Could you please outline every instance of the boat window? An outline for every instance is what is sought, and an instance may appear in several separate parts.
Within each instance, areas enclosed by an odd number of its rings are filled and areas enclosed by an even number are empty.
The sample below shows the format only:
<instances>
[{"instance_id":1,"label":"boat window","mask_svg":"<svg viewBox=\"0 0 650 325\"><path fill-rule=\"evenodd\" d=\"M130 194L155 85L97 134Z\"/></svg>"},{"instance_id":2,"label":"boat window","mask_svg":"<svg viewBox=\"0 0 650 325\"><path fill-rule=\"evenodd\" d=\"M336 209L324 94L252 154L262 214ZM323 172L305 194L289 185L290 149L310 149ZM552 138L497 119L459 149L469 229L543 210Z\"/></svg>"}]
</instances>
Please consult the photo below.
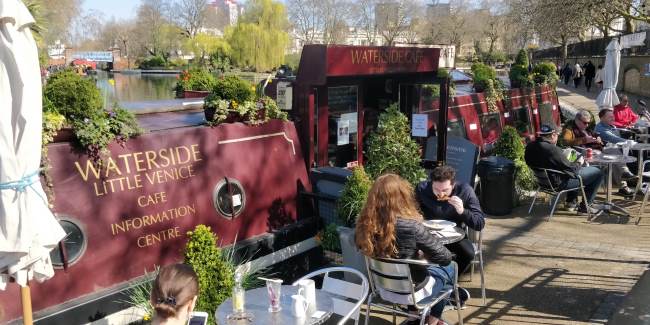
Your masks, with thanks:
<instances>
[{"instance_id":1,"label":"boat window","mask_svg":"<svg viewBox=\"0 0 650 325\"><path fill-rule=\"evenodd\" d=\"M220 215L228 219L232 219L236 217L244 210L246 202L246 197L244 189L240 182L232 178L224 178L215 186L212 198L214 207Z\"/></svg>"},{"instance_id":2,"label":"boat window","mask_svg":"<svg viewBox=\"0 0 650 325\"><path fill-rule=\"evenodd\" d=\"M483 114L479 116L480 120L481 131L484 145L492 144L496 142L500 135L502 130L501 124L500 113L496 112L493 113Z\"/></svg>"},{"instance_id":3,"label":"boat window","mask_svg":"<svg viewBox=\"0 0 650 325\"><path fill-rule=\"evenodd\" d=\"M57 268L63 268L64 264L64 260L70 266L78 261L86 250L86 236L79 225L74 221L74 219L64 215L57 215L59 223L66 233L66 237L62 240L63 252L61 250L61 245L57 245L50 253L52 265Z\"/></svg>"},{"instance_id":4,"label":"boat window","mask_svg":"<svg viewBox=\"0 0 650 325\"><path fill-rule=\"evenodd\" d=\"M328 157L329 165L339 167L346 167L348 162L357 161L357 143L358 99L358 91L357 86L343 86L339 87L328 87L328 101L329 117L328 126L329 130L328 153Z\"/></svg>"},{"instance_id":5,"label":"boat window","mask_svg":"<svg viewBox=\"0 0 650 325\"><path fill-rule=\"evenodd\" d=\"M454 136L463 138L467 139L467 136L465 126L463 120L449 120L447 124L448 136Z\"/></svg>"},{"instance_id":6,"label":"boat window","mask_svg":"<svg viewBox=\"0 0 650 325\"><path fill-rule=\"evenodd\" d=\"M548 103L541 103L539 106L540 122L541 120L540 124L552 124L552 125L556 124L553 117L553 112L552 108L553 106L552 104L547 102Z\"/></svg>"},{"instance_id":7,"label":"boat window","mask_svg":"<svg viewBox=\"0 0 650 325\"><path fill-rule=\"evenodd\" d=\"M514 127L519 133L524 134L528 134L532 133L532 125L529 111L527 107L520 107L522 108L513 109L511 113L512 113L512 117L508 120L508 124Z\"/></svg>"}]
</instances>

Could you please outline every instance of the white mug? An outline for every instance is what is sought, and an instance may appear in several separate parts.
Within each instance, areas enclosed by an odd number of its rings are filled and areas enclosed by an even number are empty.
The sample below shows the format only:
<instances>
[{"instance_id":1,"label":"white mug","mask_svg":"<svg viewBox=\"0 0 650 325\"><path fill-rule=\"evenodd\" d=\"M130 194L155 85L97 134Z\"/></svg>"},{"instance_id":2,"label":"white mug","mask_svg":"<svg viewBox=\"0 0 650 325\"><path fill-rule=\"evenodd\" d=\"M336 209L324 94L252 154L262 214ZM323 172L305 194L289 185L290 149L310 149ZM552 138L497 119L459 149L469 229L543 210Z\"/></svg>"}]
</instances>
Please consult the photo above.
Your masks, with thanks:
<instances>
[{"instance_id":1,"label":"white mug","mask_svg":"<svg viewBox=\"0 0 650 325\"><path fill-rule=\"evenodd\" d=\"M316 304L315 288L315 284L314 280L308 279L304 279L299 281L298 280L299 292L304 296L310 307L315 306Z\"/></svg>"},{"instance_id":2,"label":"white mug","mask_svg":"<svg viewBox=\"0 0 650 325\"><path fill-rule=\"evenodd\" d=\"M305 298L301 293L301 290L299 290L299 293L291 296L292 300L292 312L295 317L300 318L304 318L307 314L307 312L309 305L308 301Z\"/></svg>"}]
</instances>

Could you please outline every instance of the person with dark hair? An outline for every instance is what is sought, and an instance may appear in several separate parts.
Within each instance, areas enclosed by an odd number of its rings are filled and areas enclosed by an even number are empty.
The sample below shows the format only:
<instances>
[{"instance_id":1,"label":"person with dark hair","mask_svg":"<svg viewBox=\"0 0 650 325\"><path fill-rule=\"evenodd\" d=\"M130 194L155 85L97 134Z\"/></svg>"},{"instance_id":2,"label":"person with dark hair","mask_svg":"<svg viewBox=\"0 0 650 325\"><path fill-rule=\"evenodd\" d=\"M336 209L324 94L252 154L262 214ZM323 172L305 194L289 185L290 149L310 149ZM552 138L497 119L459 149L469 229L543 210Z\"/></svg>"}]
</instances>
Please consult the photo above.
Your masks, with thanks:
<instances>
[{"instance_id":1,"label":"person with dark hair","mask_svg":"<svg viewBox=\"0 0 650 325\"><path fill-rule=\"evenodd\" d=\"M151 292L150 301L155 311L154 317L152 321L153 325L183 325L187 324L196 303L198 297L199 287L197 275L191 267L185 264L175 264L161 267L155 280Z\"/></svg>"},{"instance_id":2,"label":"person with dark hair","mask_svg":"<svg viewBox=\"0 0 650 325\"><path fill-rule=\"evenodd\" d=\"M604 176L601 170L593 166L585 167L581 167L582 159L575 163L569 162L562 149L556 146L560 131L556 126L543 124L540 128L536 141L529 143L525 149L525 160L528 166L532 168L539 168L552 169L564 172L569 175L553 174L549 175L550 180L555 188L564 189L579 187L579 181L571 176L580 175L582 178L585 192L588 202L582 202L577 211L584 213L588 211L595 215L599 214L601 211L590 206L596 196L598 188L603 180ZM566 201L571 210L577 204L577 191L567 192Z\"/></svg>"},{"instance_id":3,"label":"person with dark hair","mask_svg":"<svg viewBox=\"0 0 650 325\"><path fill-rule=\"evenodd\" d=\"M585 86L587 90L587 92L589 92L592 85L593 80L596 74L596 69L592 62L589 60L584 66Z\"/></svg>"},{"instance_id":4,"label":"person with dark hair","mask_svg":"<svg viewBox=\"0 0 650 325\"><path fill-rule=\"evenodd\" d=\"M564 80L565 85L568 85L570 79L573 74L572 68L571 67L569 63L566 63L565 67L562 70L562 76Z\"/></svg>"},{"instance_id":5,"label":"person with dark hair","mask_svg":"<svg viewBox=\"0 0 650 325\"><path fill-rule=\"evenodd\" d=\"M425 219L442 219L454 222L459 226L466 225L470 228L476 231L481 231L485 225L485 215L480 206L479 200L473 190L468 184L456 182L455 177L456 173L455 169L449 166L437 167L431 172L429 180L420 183L416 189L416 198L419 203ZM459 274L466 271L475 257L475 251L471 241L467 237L458 242L447 245L447 248L455 254L459 270Z\"/></svg>"},{"instance_id":6,"label":"person with dark hair","mask_svg":"<svg viewBox=\"0 0 650 325\"><path fill-rule=\"evenodd\" d=\"M455 271L451 263L452 257L451 252L441 244L438 238L429 232L422 223L423 219L415 200L412 185L397 175L389 173L379 176L372 185L355 227L355 244L363 254L370 257L381 258L419 259L421 254L431 263L439 264L439 266L420 267L415 265L411 266L411 273L416 289L416 300L439 296L441 291L451 289L453 285ZM440 319L446 302L442 301L431 308L427 323L435 325L446 323ZM412 305L407 296L380 290L382 296L390 296L392 301L404 300L404 305ZM408 323L420 324L418 320L412 319Z\"/></svg>"}]
</instances>

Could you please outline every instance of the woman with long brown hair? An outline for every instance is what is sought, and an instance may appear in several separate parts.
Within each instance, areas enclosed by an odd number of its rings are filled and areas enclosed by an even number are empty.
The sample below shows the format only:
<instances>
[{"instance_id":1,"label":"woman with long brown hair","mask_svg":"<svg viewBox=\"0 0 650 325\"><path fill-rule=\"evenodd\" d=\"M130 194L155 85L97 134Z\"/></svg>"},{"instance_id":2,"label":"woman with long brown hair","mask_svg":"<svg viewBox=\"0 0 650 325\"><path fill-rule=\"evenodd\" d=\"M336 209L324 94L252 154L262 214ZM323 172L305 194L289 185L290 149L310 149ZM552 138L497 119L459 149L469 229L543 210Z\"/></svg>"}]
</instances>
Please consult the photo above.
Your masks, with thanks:
<instances>
[{"instance_id":1,"label":"woman with long brown hair","mask_svg":"<svg viewBox=\"0 0 650 325\"><path fill-rule=\"evenodd\" d=\"M198 278L192 267L185 264L174 264L161 267L152 287L150 301L155 310L155 314L152 323L156 325L186 325L195 306L199 291Z\"/></svg>"},{"instance_id":2,"label":"woman with long brown hair","mask_svg":"<svg viewBox=\"0 0 650 325\"><path fill-rule=\"evenodd\" d=\"M426 268L411 267L412 277L418 290L416 296L426 297L439 294L443 290L447 290L452 287L454 274L451 252L444 247L441 242L424 227L422 223L423 219L415 201L413 186L396 174L384 174L376 179L369 192L367 200L357 221L355 232L355 242L360 251L367 256L376 257L419 259L423 255L428 261L439 265ZM446 302L443 301L433 307L428 318L428 325L445 324L440 318Z\"/></svg>"}]
</instances>

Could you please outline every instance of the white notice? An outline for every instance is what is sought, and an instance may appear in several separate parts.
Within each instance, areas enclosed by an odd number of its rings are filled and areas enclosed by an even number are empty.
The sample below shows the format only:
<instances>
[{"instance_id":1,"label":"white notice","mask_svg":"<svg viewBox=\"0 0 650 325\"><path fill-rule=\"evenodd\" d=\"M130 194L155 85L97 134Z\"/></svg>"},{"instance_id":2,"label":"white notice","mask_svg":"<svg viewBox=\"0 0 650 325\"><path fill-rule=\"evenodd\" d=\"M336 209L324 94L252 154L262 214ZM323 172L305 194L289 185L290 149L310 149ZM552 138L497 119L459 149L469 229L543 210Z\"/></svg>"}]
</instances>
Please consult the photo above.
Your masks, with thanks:
<instances>
[{"instance_id":1,"label":"white notice","mask_svg":"<svg viewBox=\"0 0 650 325\"><path fill-rule=\"evenodd\" d=\"M340 119L337 123L337 145L344 145L349 144L349 121Z\"/></svg>"},{"instance_id":2,"label":"white notice","mask_svg":"<svg viewBox=\"0 0 650 325\"><path fill-rule=\"evenodd\" d=\"M427 137L428 133L428 115L426 114L412 114L412 136L417 137Z\"/></svg>"},{"instance_id":3,"label":"white notice","mask_svg":"<svg viewBox=\"0 0 650 325\"><path fill-rule=\"evenodd\" d=\"M278 107L282 110L292 110L292 88L289 82L278 82L277 86L276 95L276 100Z\"/></svg>"},{"instance_id":4,"label":"white notice","mask_svg":"<svg viewBox=\"0 0 650 325\"><path fill-rule=\"evenodd\" d=\"M341 114L340 119L343 120L347 120L349 124L349 134L352 134L357 133L357 116L358 116L356 112L352 113L347 113Z\"/></svg>"},{"instance_id":5,"label":"white notice","mask_svg":"<svg viewBox=\"0 0 650 325\"><path fill-rule=\"evenodd\" d=\"M242 204L241 199L241 195L239 194L235 194L237 195L233 195L232 198L233 206L236 207L241 205Z\"/></svg>"}]
</instances>

